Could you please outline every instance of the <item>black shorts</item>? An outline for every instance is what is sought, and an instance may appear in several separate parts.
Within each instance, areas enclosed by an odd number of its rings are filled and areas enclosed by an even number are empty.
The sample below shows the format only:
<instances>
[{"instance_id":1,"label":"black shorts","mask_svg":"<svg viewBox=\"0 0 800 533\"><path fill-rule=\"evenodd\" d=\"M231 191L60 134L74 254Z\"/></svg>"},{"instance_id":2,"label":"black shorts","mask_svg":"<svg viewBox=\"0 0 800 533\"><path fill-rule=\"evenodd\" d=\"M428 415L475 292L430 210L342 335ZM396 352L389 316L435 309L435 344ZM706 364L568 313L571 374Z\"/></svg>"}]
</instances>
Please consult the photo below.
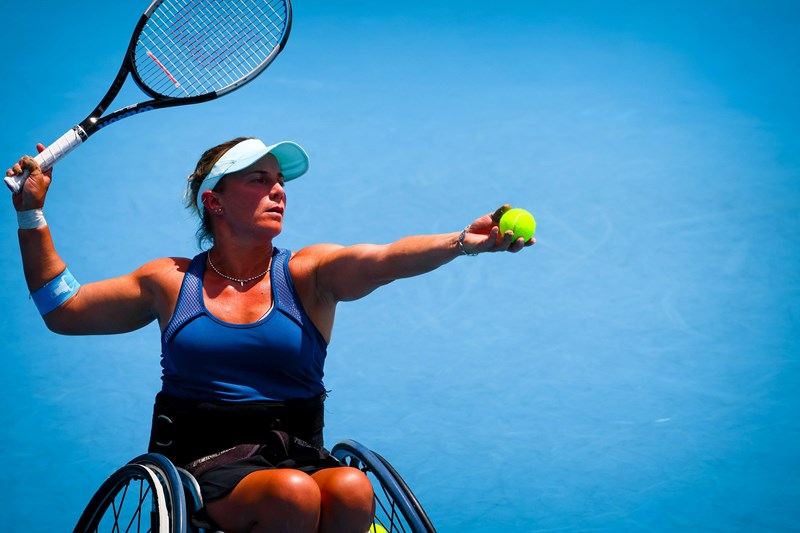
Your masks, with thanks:
<instances>
[{"instance_id":1,"label":"black shorts","mask_svg":"<svg viewBox=\"0 0 800 533\"><path fill-rule=\"evenodd\" d=\"M323 447L324 405L325 394L305 399L280 401L234 402L200 402L173 397L161 392L156 397L154 408L149 452L163 454L175 464L183 467L197 479L203 501L212 501L226 496L248 475L256 471L283 468L297 469L310 474L325 468L344 466ZM205 509L200 509L193 518L194 522L212 530L217 530L205 515Z\"/></svg>"},{"instance_id":2,"label":"black shorts","mask_svg":"<svg viewBox=\"0 0 800 533\"><path fill-rule=\"evenodd\" d=\"M296 469L311 474L326 468L344 466L324 448L315 447L282 431L271 431L269 442L258 444L242 444L216 454L202 458L189 464L185 467L198 481L204 502L223 497L229 493L248 475L256 471L286 468Z\"/></svg>"}]
</instances>

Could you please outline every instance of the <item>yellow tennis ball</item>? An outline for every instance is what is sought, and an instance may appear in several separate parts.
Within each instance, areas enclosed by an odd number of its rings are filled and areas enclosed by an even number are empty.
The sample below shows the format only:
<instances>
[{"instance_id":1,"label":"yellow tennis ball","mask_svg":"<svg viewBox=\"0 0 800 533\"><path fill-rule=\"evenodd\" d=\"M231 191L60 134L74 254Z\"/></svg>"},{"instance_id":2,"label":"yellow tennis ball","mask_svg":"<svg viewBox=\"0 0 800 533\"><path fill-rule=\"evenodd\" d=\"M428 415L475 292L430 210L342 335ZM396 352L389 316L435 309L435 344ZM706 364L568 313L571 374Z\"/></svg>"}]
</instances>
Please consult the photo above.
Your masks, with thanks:
<instances>
[{"instance_id":1,"label":"yellow tennis ball","mask_svg":"<svg viewBox=\"0 0 800 533\"><path fill-rule=\"evenodd\" d=\"M536 226L536 222L533 216L526 210L519 208L514 208L505 212L502 216L499 222L499 229L502 234L508 231L512 231L514 235L514 240L522 237L526 243L529 241L535 232Z\"/></svg>"},{"instance_id":2,"label":"yellow tennis ball","mask_svg":"<svg viewBox=\"0 0 800 533\"><path fill-rule=\"evenodd\" d=\"M373 523L367 533L388 533L388 532L382 525L375 523Z\"/></svg>"}]
</instances>

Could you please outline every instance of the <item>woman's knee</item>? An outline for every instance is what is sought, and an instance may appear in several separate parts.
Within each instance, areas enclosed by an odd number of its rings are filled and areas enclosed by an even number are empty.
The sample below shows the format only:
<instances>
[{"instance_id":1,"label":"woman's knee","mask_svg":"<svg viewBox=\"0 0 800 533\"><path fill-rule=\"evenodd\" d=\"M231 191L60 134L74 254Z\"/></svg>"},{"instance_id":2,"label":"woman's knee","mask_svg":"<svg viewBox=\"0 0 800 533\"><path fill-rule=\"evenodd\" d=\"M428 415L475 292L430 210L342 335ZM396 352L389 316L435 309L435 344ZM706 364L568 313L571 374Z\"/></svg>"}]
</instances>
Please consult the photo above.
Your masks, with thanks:
<instances>
[{"instance_id":1,"label":"woman's knee","mask_svg":"<svg viewBox=\"0 0 800 533\"><path fill-rule=\"evenodd\" d=\"M323 470L312 476L320 487L322 503L323 506L334 505L351 509L360 509L373 513L374 501L373 486L365 474L356 468L348 467L343 467Z\"/></svg>"}]
</instances>

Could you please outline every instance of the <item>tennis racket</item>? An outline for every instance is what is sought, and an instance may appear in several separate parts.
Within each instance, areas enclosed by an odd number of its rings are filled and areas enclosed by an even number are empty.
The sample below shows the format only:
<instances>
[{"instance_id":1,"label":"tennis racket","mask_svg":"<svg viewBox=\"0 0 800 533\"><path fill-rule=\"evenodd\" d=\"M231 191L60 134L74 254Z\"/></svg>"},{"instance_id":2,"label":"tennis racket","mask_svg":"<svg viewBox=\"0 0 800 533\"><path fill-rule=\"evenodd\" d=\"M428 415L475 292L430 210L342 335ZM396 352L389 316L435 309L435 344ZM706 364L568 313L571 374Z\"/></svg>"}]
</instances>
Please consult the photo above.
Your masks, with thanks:
<instances>
[{"instance_id":1,"label":"tennis racket","mask_svg":"<svg viewBox=\"0 0 800 533\"><path fill-rule=\"evenodd\" d=\"M215 99L243 86L261 73L284 48L291 29L291 0L154 0L145 11L134 30L120 69L107 93L88 117L59 138L34 158L44 172L96 132L120 120L154 109L199 103ZM129 73L137 86L151 99L127 106L103 116L125 83ZM4 181L13 192L19 192L28 176L27 170L23 175L6 177Z\"/></svg>"}]
</instances>

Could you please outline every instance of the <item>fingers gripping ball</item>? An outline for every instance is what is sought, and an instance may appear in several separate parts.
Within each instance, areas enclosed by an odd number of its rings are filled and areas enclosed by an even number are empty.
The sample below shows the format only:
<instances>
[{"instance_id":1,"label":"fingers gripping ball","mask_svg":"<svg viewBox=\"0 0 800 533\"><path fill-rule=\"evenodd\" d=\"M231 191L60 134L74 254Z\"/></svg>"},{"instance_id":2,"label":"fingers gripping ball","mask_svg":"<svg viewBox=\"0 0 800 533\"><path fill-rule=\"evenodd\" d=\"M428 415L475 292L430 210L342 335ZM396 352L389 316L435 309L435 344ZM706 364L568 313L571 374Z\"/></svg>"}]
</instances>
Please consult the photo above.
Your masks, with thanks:
<instances>
[{"instance_id":1,"label":"fingers gripping ball","mask_svg":"<svg viewBox=\"0 0 800 533\"><path fill-rule=\"evenodd\" d=\"M528 242L535 232L536 226L536 222L530 212L520 208L514 208L505 212L500 219L499 224L499 231L503 234L508 231L512 231L514 235L514 239L523 238L524 242Z\"/></svg>"}]
</instances>

